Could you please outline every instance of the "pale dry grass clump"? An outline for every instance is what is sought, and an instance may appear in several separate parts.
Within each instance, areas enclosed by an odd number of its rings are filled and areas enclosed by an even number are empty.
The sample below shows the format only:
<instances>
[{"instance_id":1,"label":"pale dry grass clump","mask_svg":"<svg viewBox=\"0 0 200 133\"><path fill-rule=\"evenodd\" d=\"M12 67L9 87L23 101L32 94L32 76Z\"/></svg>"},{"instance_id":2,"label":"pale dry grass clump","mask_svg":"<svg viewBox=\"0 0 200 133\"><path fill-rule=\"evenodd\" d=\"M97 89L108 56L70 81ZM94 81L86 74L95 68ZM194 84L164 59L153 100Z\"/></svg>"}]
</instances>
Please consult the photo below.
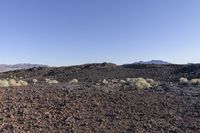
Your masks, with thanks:
<instances>
[{"instance_id":1,"label":"pale dry grass clump","mask_svg":"<svg viewBox=\"0 0 200 133\"><path fill-rule=\"evenodd\" d=\"M191 79L190 82L192 85L200 85L200 79L196 78L197 79Z\"/></svg>"},{"instance_id":2,"label":"pale dry grass clump","mask_svg":"<svg viewBox=\"0 0 200 133\"><path fill-rule=\"evenodd\" d=\"M153 87L149 84L151 83L149 83L143 78L127 78L127 82L132 86L139 90L147 89Z\"/></svg>"},{"instance_id":3,"label":"pale dry grass clump","mask_svg":"<svg viewBox=\"0 0 200 133\"><path fill-rule=\"evenodd\" d=\"M59 82L57 80L45 79L46 81L46 83L51 84L58 84Z\"/></svg>"},{"instance_id":4,"label":"pale dry grass clump","mask_svg":"<svg viewBox=\"0 0 200 133\"><path fill-rule=\"evenodd\" d=\"M22 86L27 86L28 84L28 82L21 80L19 80L18 83Z\"/></svg>"},{"instance_id":5,"label":"pale dry grass clump","mask_svg":"<svg viewBox=\"0 0 200 133\"><path fill-rule=\"evenodd\" d=\"M160 85L160 82L156 81L152 80L154 79L147 78L146 80L152 87L156 87Z\"/></svg>"},{"instance_id":6,"label":"pale dry grass clump","mask_svg":"<svg viewBox=\"0 0 200 133\"><path fill-rule=\"evenodd\" d=\"M79 82L78 79L73 79L68 82L70 84L75 84Z\"/></svg>"},{"instance_id":7,"label":"pale dry grass clump","mask_svg":"<svg viewBox=\"0 0 200 133\"><path fill-rule=\"evenodd\" d=\"M14 79L9 79L11 80L2 79L4 80L0 80L0 87L10 87L8 86L12 87L23 86L27 86L28 84L28 82L21 80L17 81Z\"/></svg>"},{"instance_id":8,"label":"pale dry grass clump","mask_svg":"<svg viewBox=\"0 0 200 133\"><path fill-rule=\"evenodd\" d=\"M179 83L183 85L187 85L189 82L187 78L182 77L179 79Z\"/></svg>"},{"instance_id":9,"label":"pale dry grass clump","mask_svg":"<svg viewBox=\"0 0 200 133\"><path fill-rule=\"evenodd\" d=\"M38 83L38 80L36 79L34 79L32 80L34 84Z\"/></svg>"},{"instance_id":10,"label":"pale dry grass clump","mask_svg":"<svg viewBox=\"0 0 200 133\"><path fill-rule=\"evenodd\" d=\"M9 82L10 87L11 86L15 86L16 82L14 79L10 79Z\"/></svg>"},{"instance_id":11,"label":"pale dry grass clump","mask_svg":"<svg viewBox=\"0 0 200 133\"><path fill-rule=\"evenodd\" d=\"M33 79L33 82L36 83L39 81L37 79Z\"/></svg>"},{"instance_id":12,"label":"pale dry grass clump","mask_svg":"<svg viewBox=\"0 0 200 133\"><path fill-rule=\"evenodd\" d=\"M1 80L0 81L0 87L9 87L9 82L7 80L3 79Z\"/></svg>"},{"instance_id":13,"label":"pale dry grass clump","mask_svg":"<svg viewBox=\"0 0 200 133\"><path fill-rule=\"evenodd\" d=\"M196 85L200 85L200 78L197 78L189 80L186 78L182 77L178 80L181 81L179 83L183 85L189 85L187 84Z\"/></svg>"},{"instance_id":14,"label":"pale dry grass clump","mask_svg":"<svg viewBox=\"0 0 200 133\"><path fill-rule=\"evenodd\" d=\"M10 79L9 82L9 86L13 87L17 86L21 86L21 84L14 79Z\"/></svg>"},{"instance_id":15,"label":"pale dry grass clump","mask_svg":"<svg viewBox=\"0 0 200 133\"><path fill-rule=\"evenodd\" d=\"M159 86L159 82L154 81L153 79L148 79L150 78L145 79L141 77L139 78L128 78L126 79L127 83L139 90L146 89Z\"/></svg>"},{"instance_id":16,"label":"pale dry grass clump","mask_svg":"<svg viewBox=\"0 0 200 133\"><path fill-rule=\"evenodd\" d=\"M156 82L152 79L148 78L145 80L149 83L151 83Z\"/></svg>"}]
</instances>

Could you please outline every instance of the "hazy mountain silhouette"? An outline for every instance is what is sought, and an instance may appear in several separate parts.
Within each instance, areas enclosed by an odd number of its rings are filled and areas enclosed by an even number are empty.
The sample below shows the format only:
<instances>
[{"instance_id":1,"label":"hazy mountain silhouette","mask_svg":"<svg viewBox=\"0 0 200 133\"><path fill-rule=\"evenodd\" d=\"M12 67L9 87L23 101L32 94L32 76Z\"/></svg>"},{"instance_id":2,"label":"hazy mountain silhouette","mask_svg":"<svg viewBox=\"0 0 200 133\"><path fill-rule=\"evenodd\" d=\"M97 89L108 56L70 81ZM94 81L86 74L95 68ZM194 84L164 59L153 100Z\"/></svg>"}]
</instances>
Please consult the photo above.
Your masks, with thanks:
<instances>
[{"instance_id":1,"label":"hazy mountain silhouette","mask_svg":"<svg viewBox=\"0 0 200 133\"><path fill-rule=\"evenodd\" d=\"M168 62L167 61L157 60L152 60L150 61L142 61L132 63L134 64L172 64Z\"/></svg>"},{"instance_id":2,"label":"hazy mountain silhouette","mask_svg":"<svg viewBox=\"0 0 200 133\"><path fill-rule=\"evenodd\" d=\"M15 70L28 69L32 68L43 67L47 65L34 64L30 64L26 63L24 64L18 64L12 65L0 64L0 72L14 71Z\"/></svg>"}]
</instances>

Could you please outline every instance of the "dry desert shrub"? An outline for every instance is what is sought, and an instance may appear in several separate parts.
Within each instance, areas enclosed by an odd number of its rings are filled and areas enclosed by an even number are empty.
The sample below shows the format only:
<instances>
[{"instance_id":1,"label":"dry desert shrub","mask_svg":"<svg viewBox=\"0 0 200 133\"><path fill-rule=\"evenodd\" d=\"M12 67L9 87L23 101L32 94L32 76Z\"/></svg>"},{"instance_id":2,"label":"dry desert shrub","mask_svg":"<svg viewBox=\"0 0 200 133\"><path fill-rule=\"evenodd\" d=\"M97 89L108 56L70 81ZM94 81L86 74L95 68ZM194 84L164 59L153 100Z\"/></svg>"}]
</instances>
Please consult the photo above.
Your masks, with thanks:
<instances>
[{"instance_id":1,"label":"dry desert shrub","mask_svg":"<svg viewBox=\"0 0 200 133\"><path fill-rule=\"evenodd\" d=\"M79 82L78 79L73 79L67 83L71 84L75 84Z\"/></svg>"},{"instance_id":2,"label":"dry desert shrub","mask_svg":"<svg viewBox=\"0 0 200 133\"><path fill-rule=\"evenodd\" d=\"M0 87L9 87L9 82L7 80L3 79L1 80L0 81Z\"/></svg>"},{"instance_id":3,"label":"dry desert shrub","mask_svg":"<svg viewBox=\"0 0 200 133\"><path fill-rule=\"evenodd\" d=\"M14 79L10 79L9 82L9 86L13 87L17 86L21 86L21 84Z\"/></svg>"},{"instance_id":4,"label":"dry desert shrub","mask_svg":"<svg viewBox=\"0 0 200 133\"><path fill-rule=\"evenodd\" d=\"M147 78L146 80L152 87L156 87L159 86L160 83L156 81L155 81L152 79Z\"/></svg>"},{"instance_id":5,"label":"dry desert shrub","mask_svg":"<svg viewBox=\"0 0 200 133\"><path fill-rule=\"evenodd\" d=\"M46 81L46 83L51 84L58 84L59 82L57 80L45 79Z\"/></svg>"},{"instance_id":6,"label":"dry desert shrub","mask_svg":"<svg viewBox=\"0 0 200 133\"><path fill-rule=\"evenodd\" d=\"M190 85L188 84L193 85L200 85L200 79L198 78L196 78L189 80L186 78L182 77L179 79L179 83L183 85Z\"/></svg>"},{"instance_id":7,"label":"dry desert shrub","mask_svg":"<svg viewBox=\"0 0 200 133\"><path fill-rule=\"evenodd\" d=\"M28 84L28 82L21 80L17 81L14 79L9 79L11 80L2 79L4 80L0 80L0 87L7 87L12 86L10 87L23 86L27 86Z\"/></svg>"},{"instance_id":8,"label":"dry desert shrub","mask_svg":"<svg viewBox=\"0 0 200 133\"><path fill-rule=\"evenodd\" d=\"M32 80L35 85L38 81L37 79L36 79L34 79Z\"/></svg>"},{"instance_id":9,"label":"dry desert shrub","mask_svg":"<svg viewBox=\"0 0 200 133\"><path fill-rule=\"evenodd\" d=\"M127 78L127 82L132 86L139 90L147 89L153 87L149 84L151 83L149 83L143 78Z\"/></svg>"},{"instance_id":10,"label":"dry desert shrub","mask_svg":"<svg viewBox=\"0 0 200 133\"><path fill-rule=\"evenodd\" d=\"M21 80L19 80L18 83L22 86L27 86L28 84L28 82Z\"/></svg>"},{"instance_id":11,"label":"dry desert shrub","mask_svg":"<svg viewBox=\"0 0 200 133\"><path fill-rule=\"evenodd\" d=\"M191 79L190 82L192 85L200 85L200 79L196 78L197 79Z\"/></svg>"},{"instance_id":12,"label":"dry desert shrub","mask_svg":"<svg viewBox=\"0 0 200 133\"><path fill-rule=\"evenodd\" d=\"M127 83L135 87L135 88L139 90L143 89L147 89L152 87L156 87L159 86L159 82L155 81L152 79L147 78L147 79L140 77L138 78L127 78L126 81Z\"/></svg>"},{"instance_id":13,"label":"dry desert shrub","mask_svg":"<svg viewBox=\"0 0 200 133\"><path fill-rule=\"evenodd\" d=\"M35 83L39 81L37 79L33 79L34 84Z\"/></svg>"},{"instance_id":14,"label":"dry desert shrub","mask_svg":"<svg viewBox=\"0 0 200 133\"><path fill-rule=\"evenodd\" d=\"M187 85L189 82L187 78L182 77L179 79L179 83L183 85Z\"/></svg>"}]
</instances>

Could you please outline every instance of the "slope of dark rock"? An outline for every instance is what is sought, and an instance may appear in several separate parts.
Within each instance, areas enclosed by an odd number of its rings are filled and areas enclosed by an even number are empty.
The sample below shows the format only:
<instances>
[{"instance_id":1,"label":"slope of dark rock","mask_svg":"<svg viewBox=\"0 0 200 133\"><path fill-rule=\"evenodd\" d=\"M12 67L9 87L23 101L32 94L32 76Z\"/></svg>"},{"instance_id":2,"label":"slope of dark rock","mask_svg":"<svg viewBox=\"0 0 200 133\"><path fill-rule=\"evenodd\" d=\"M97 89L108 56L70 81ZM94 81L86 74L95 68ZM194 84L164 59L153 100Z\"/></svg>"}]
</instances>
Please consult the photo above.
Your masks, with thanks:
<instances>
[{"instance_id":1,"label":"slope of dark rock","mask_svg":"<svg viewBox=\"0 0 200 133\"><path fill-rule=\"evenodd\" d=\"M131 65L119 66L111 64L106 64L106 66L103 62L103 64L89 64L77 66L68 67L50 68L52 67L34 68L26 70L19 70L17 71L4 73L0 74L0 78L12 76L20 77L24 77L26 79L36 78L40 79L49 78L55 78L62 82L65 82L75 78L79 79L81 81L97 81L101 79L109 79L118 78L118 79L122 78L133 77L137 77L152 78L156 80L172 82L178 80L179 76L178 74L174 74L175 70L181 66L177 65L137 65L139 64Z\"/></svg>"},{"instance_id":2,"label":"slope of dark rock","mask_svg":"<svg viewBox=\"0 0 200 133\"><path fill-rule=\"evenodd\" d=\"M191 79L192 78L199 78L200 76L200 64L188 64L190 65L185 65L181 67L175 71L175 75L176 74L186 75L184 76L187 77Z\"/></svg>"}]
</instances>

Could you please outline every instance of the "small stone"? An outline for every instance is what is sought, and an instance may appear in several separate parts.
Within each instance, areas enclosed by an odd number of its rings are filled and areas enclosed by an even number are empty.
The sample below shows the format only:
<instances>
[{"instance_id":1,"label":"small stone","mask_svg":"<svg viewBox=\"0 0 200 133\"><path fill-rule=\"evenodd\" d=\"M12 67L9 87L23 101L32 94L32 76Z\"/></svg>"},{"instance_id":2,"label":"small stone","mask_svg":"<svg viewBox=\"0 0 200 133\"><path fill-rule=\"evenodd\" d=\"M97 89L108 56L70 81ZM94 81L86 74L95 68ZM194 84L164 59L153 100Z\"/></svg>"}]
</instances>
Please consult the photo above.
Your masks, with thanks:
<instances>
[{"instance_id":1,"label":"small stone","mask_svg":"<svg viewBox=\"0 0 200 133\"><path fill-rule=\"evenodd\" d=\"M102 83L107 84L108 84L108 82L105 78L102 82Z\"/></svg>"},{"instance_id":2,"label":"small stone","mask_svg":"<svg viewBox=\"0 0 200 133\"><path fill-rule=\"evenodd\" d=\"M124 80L120 80L120 83L125 84L127 82Z\"/></svg>"},{"instance_id":3,"label":"small stone","mask_svg":"<svg viewBox=\"0 0 200 133\"><path fill-rule=\"evenodd\" d=\"M111 79L111 82L116 83L118 83L118 80L117 79L113 79L112 81Z\"/></svg>"},{"instance_id":4,"label":"small stone","mask_svg":"<svg viewBox=\"0 0 200 133\"><path fill-rule=\"evenodd\" d=\"M100 83L96 83L97 86L100 86Z\"/></svg>"}]
</instances>

